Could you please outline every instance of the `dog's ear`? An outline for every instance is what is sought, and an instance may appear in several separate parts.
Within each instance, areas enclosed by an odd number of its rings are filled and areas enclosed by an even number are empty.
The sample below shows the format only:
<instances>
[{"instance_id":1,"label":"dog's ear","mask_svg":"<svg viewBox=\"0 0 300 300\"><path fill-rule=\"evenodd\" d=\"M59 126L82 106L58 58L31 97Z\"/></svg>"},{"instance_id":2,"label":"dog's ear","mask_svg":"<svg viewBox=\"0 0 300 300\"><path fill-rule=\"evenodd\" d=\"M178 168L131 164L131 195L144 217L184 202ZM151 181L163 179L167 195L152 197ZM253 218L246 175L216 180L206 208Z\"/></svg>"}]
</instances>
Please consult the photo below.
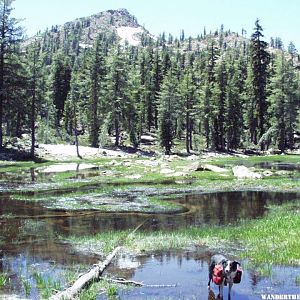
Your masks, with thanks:
<instances>
[{"instance_id":1,"label":"dog's ear","mask_svg":"<svg viewBox=\"0 0 300 300\"><path fill-rule=\"evenodd\" d=\"M232 264L233 271L236 271L237 270L237 266L241 264L237 261L233 261Z\"/></svg>"}]
</instances>

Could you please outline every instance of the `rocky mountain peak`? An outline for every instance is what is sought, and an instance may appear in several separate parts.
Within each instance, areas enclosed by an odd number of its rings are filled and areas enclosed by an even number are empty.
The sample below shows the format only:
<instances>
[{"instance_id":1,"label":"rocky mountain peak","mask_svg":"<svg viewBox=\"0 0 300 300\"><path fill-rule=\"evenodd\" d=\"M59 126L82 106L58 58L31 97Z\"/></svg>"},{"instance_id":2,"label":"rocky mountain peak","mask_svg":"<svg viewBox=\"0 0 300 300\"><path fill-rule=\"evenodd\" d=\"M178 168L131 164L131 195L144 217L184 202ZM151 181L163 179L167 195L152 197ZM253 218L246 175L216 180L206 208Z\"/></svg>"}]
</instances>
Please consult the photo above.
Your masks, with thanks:
<instances>
[{"instance_id":1,"label":"rocky mountain peak","mask_svg":"<svg viewBox=\"0 0 300 300\"><path fill-rule=\"evenodd\" d=\"M46 36L48 40L51 39L56 43L58 48L64 47L67 44L74 49L91 47L99 34L103 33L108 34L115 33L120 38L120 42L123 43L127 42L132 45L137 46L140 42L142 34L145 33L150 35L148 31L139 24L135 16L128 12L128 10L124 8L119 9L103 11L87 17L82 17L66 23L62 25L56 25L39 36L44 41ZM36 37L29 38L24 44L25 46L31 44Z\"/></svg>"}]
</instances>

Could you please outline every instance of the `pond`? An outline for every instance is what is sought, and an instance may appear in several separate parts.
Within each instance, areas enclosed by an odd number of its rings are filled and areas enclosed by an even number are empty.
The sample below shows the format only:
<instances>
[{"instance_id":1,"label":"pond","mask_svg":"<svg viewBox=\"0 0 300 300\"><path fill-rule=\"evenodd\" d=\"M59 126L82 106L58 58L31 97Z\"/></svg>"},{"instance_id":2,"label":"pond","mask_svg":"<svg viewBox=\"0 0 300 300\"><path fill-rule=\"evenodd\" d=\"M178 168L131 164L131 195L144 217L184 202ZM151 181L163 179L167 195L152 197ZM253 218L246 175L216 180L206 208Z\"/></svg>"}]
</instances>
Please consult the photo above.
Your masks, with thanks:
<instances>
[{"instance_id":1,"label":"pond","mask_svg":"<svg viewBox=\"0 0 300 300\"><path fill-rule=\"evenodd\" d=\"M159 284L172 285L177 285L174 287L143 287L122 291L120 294L120 299L141 299L146 296L150 299L213 299L213 293L216 297L218 293L218 288L212 283L210 294L207 289L208 275L208 265L211 253L203 251L199 253L191 253L177 254L167 253L159 254L148 257L142 259L139 267L133 270L126 277L136 281L151 285ZM268 275L261 275L257 267L251 267L247 268L247 262L241 261L242 267L245 265L241 284L234 284L232 291L232 299L245 300L254 300L261 299L260 295L269 293L276 294L282 294L284 293L295 294L299 293L299 284L298 287L295 281L299 273L300 268L283 267L275 266L268 270ZM228 288L224 286L224 299L227 299ZM121 277L123 272L120 272Z\"/></svg>"},{"instance_id":2,"label":"pond","mask_svg":"<svg viewBox=\"0 0 300 300\"><path fill-rule=\"evenodd\" d=\"M110 213L100 213L96 211L76 211L52 210L46 208L38 202L13 200L9 193L3 193L0 199L0 273L8 274L9 282L0 293L22 295L34 300L39 298L38 287L36 275L38 269L47 280L59 281L63 270L69 267L75 268L82 265L88 268L100 259L97 255L77 253L70 245L64 242L64 237L91 235L104 231L132 229L147 219L147 225L142 229L151 231L162 230L168 231L180 228L192 226L200 227L204 225L225 225L235 223L240 219L253 218L258 218L264 215L269 205L282 203L297 198L297 193L282 193L247 191L200 194L178 195L165 200L180 204L185 207L183 212L176 214ZM109 273L150 284L177 284L177 287L161 288L145 287L121 291L119 295L121 299L140 299L144 297L148 299L156 299L160 297L175 299L200 299L198 295L207 295L207 272L210 253L203 249L189 253L161 253L148 257L121 257L116 264L107 269ZM274 267L271 273L264 277L258 276L256 270L248 269L244 261L245 267L243 282L239 285L235 285L233 291L234 299L255 299L259 293L266 291L286 291L291 292L298 289L296 277L299 268L285 267ZM29 282L31 290L26 292L26 286L25 282ZM63 279L61 285L65 284Z\"/></svg>"}]
</instances>

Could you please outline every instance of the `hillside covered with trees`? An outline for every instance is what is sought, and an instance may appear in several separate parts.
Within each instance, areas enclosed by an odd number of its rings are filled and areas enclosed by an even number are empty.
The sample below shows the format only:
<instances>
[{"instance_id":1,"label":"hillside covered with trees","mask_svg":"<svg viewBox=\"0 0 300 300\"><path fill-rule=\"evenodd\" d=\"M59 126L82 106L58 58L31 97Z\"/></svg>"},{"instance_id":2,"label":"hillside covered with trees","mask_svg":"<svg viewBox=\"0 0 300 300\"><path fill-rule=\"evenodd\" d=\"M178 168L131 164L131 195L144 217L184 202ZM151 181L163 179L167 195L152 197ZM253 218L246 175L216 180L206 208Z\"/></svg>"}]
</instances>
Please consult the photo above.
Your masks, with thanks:
<instances>
[{"instance_id":1,"label":"hillside covered with trees","mask_svg":"<svg viewBox=\"0 0 300 300\"><path fill-rule=\"evenodd\" d=\"M299 146L300 120L299 56L292 41L285 50L280 38L272 38L269 45L264 39L263 30L260 20L256 20L250 38L246 38L245 30L241 34L225 31L223 25L216 32L202 32L196 37L186 37L183 30L178 38L163 33L155 38L145 29L138 25L136 18L125 10L109 11L87 18L78 19L61 26L55 26L29 39L25 39L16 19L11 18L12 0L0 0L0 148L5 148L12 138L31 135L31 156L35 156L35 143L80 143L94 147L130 145L137 149L143 134L154 134L165 153L170 154L175 141L183 141L187 152L208 149L222 151L253 148L263 150L273 147L282 151ZM132 45L129 41L121 44L117 29L122 26L141 29L138 34L140 45Z\"/></svg>"}]
</instances>

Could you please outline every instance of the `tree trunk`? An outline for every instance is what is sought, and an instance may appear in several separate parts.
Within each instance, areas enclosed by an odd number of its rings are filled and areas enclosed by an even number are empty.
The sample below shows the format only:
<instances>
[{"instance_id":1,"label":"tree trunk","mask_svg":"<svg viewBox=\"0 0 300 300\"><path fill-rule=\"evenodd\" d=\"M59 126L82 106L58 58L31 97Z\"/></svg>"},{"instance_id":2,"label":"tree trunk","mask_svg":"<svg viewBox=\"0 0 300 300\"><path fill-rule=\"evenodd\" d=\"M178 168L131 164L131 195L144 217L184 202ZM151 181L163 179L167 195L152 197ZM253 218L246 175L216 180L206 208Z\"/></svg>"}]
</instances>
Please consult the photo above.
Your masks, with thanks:
<instances>
[{"instance_id":1,"label":"tree trunk","mask_svg":"<svg viewBox=\"0 0 300 300\"><path fill-rule=\"evenodd\" d=\"M117 118L115 120L115 137L116 135L115 140L115 146L118 147L120 143L120 135L119 122Z\"/></svg>"},{"instance_id":2,"label":"tree trunk","mask_svg":"<svg viewBox=\"0 0 300 300\"><path fill-rule=\"evenodd\" d=\"M1 32L1 38L0 57L0 150L3 146L3 109L4 91L4 52L5 44L4 46L5 36L5 31L4 29L5 25L4 18L5 4L5 0L3 3L4 7L3 8L2 22L1 27L2 25Z\"/></svg>"},{"instance_id":3,"label":"tree trunk","mask_svg":"<svg viewBox=\"0 0 300 300\"><path fill-rule=\"evenodd\" d=\"M78 158L82 159L82 157L79 152L79 143L78 138L77 123L76 109L76 105L74 102L73 106L74 104L74 129L75 137L75 141L77 156Z\"/></svg>"},{"instance_id":4,"label":"tree trunk","mask_svg":"<svg viewBox=\"0 0 300 300\"><path fill-rule=\"evenodd\" d=\"M189 135L189 140L190 146L189 144L190 150L193 150L193 122L194 121L190 120L190 124Z\"/></svg>"},{"instance_id":5,"label":"tree trunk","mask_svg":"<svg viewBox=\"0 0 300 300\"><path fill-rule=\"evenodd\" d=\"M32 159L34 159L35 153L35 115L36 97L36 53L34 53L33 70L33 75L32 94L31 113L31 149L30 154Z\"/></svg>"},{"instance_id":6,"label":"tree trunk","mask_svg":"<svg viewBox=\"0 0 300 300\"><path fill-rule=\"evenodd\" d=\"M69 300L74 299L74 297L80 293L83 288L90 284L94 281L99 279L103 272L109 265L118 252L120 251L121 247L116 247L111 254L107 256L106 260L102 262L100 262L89 271L77 279L73 285L64 291L58 293L49 298L51 299L49 300Z\"/></svg>"},{"instance_id":7,"label":"tree trunk","mask_svg":"<svg viewBox=\"0 0 300 300\"><path fill-rule=\"evenodd\" d=\"M190 122L189 113L187 110L186 115L186 149L187 153L190 153ZM187 108L188 110L188 107Z\"/></svg>"}]
</instances>

